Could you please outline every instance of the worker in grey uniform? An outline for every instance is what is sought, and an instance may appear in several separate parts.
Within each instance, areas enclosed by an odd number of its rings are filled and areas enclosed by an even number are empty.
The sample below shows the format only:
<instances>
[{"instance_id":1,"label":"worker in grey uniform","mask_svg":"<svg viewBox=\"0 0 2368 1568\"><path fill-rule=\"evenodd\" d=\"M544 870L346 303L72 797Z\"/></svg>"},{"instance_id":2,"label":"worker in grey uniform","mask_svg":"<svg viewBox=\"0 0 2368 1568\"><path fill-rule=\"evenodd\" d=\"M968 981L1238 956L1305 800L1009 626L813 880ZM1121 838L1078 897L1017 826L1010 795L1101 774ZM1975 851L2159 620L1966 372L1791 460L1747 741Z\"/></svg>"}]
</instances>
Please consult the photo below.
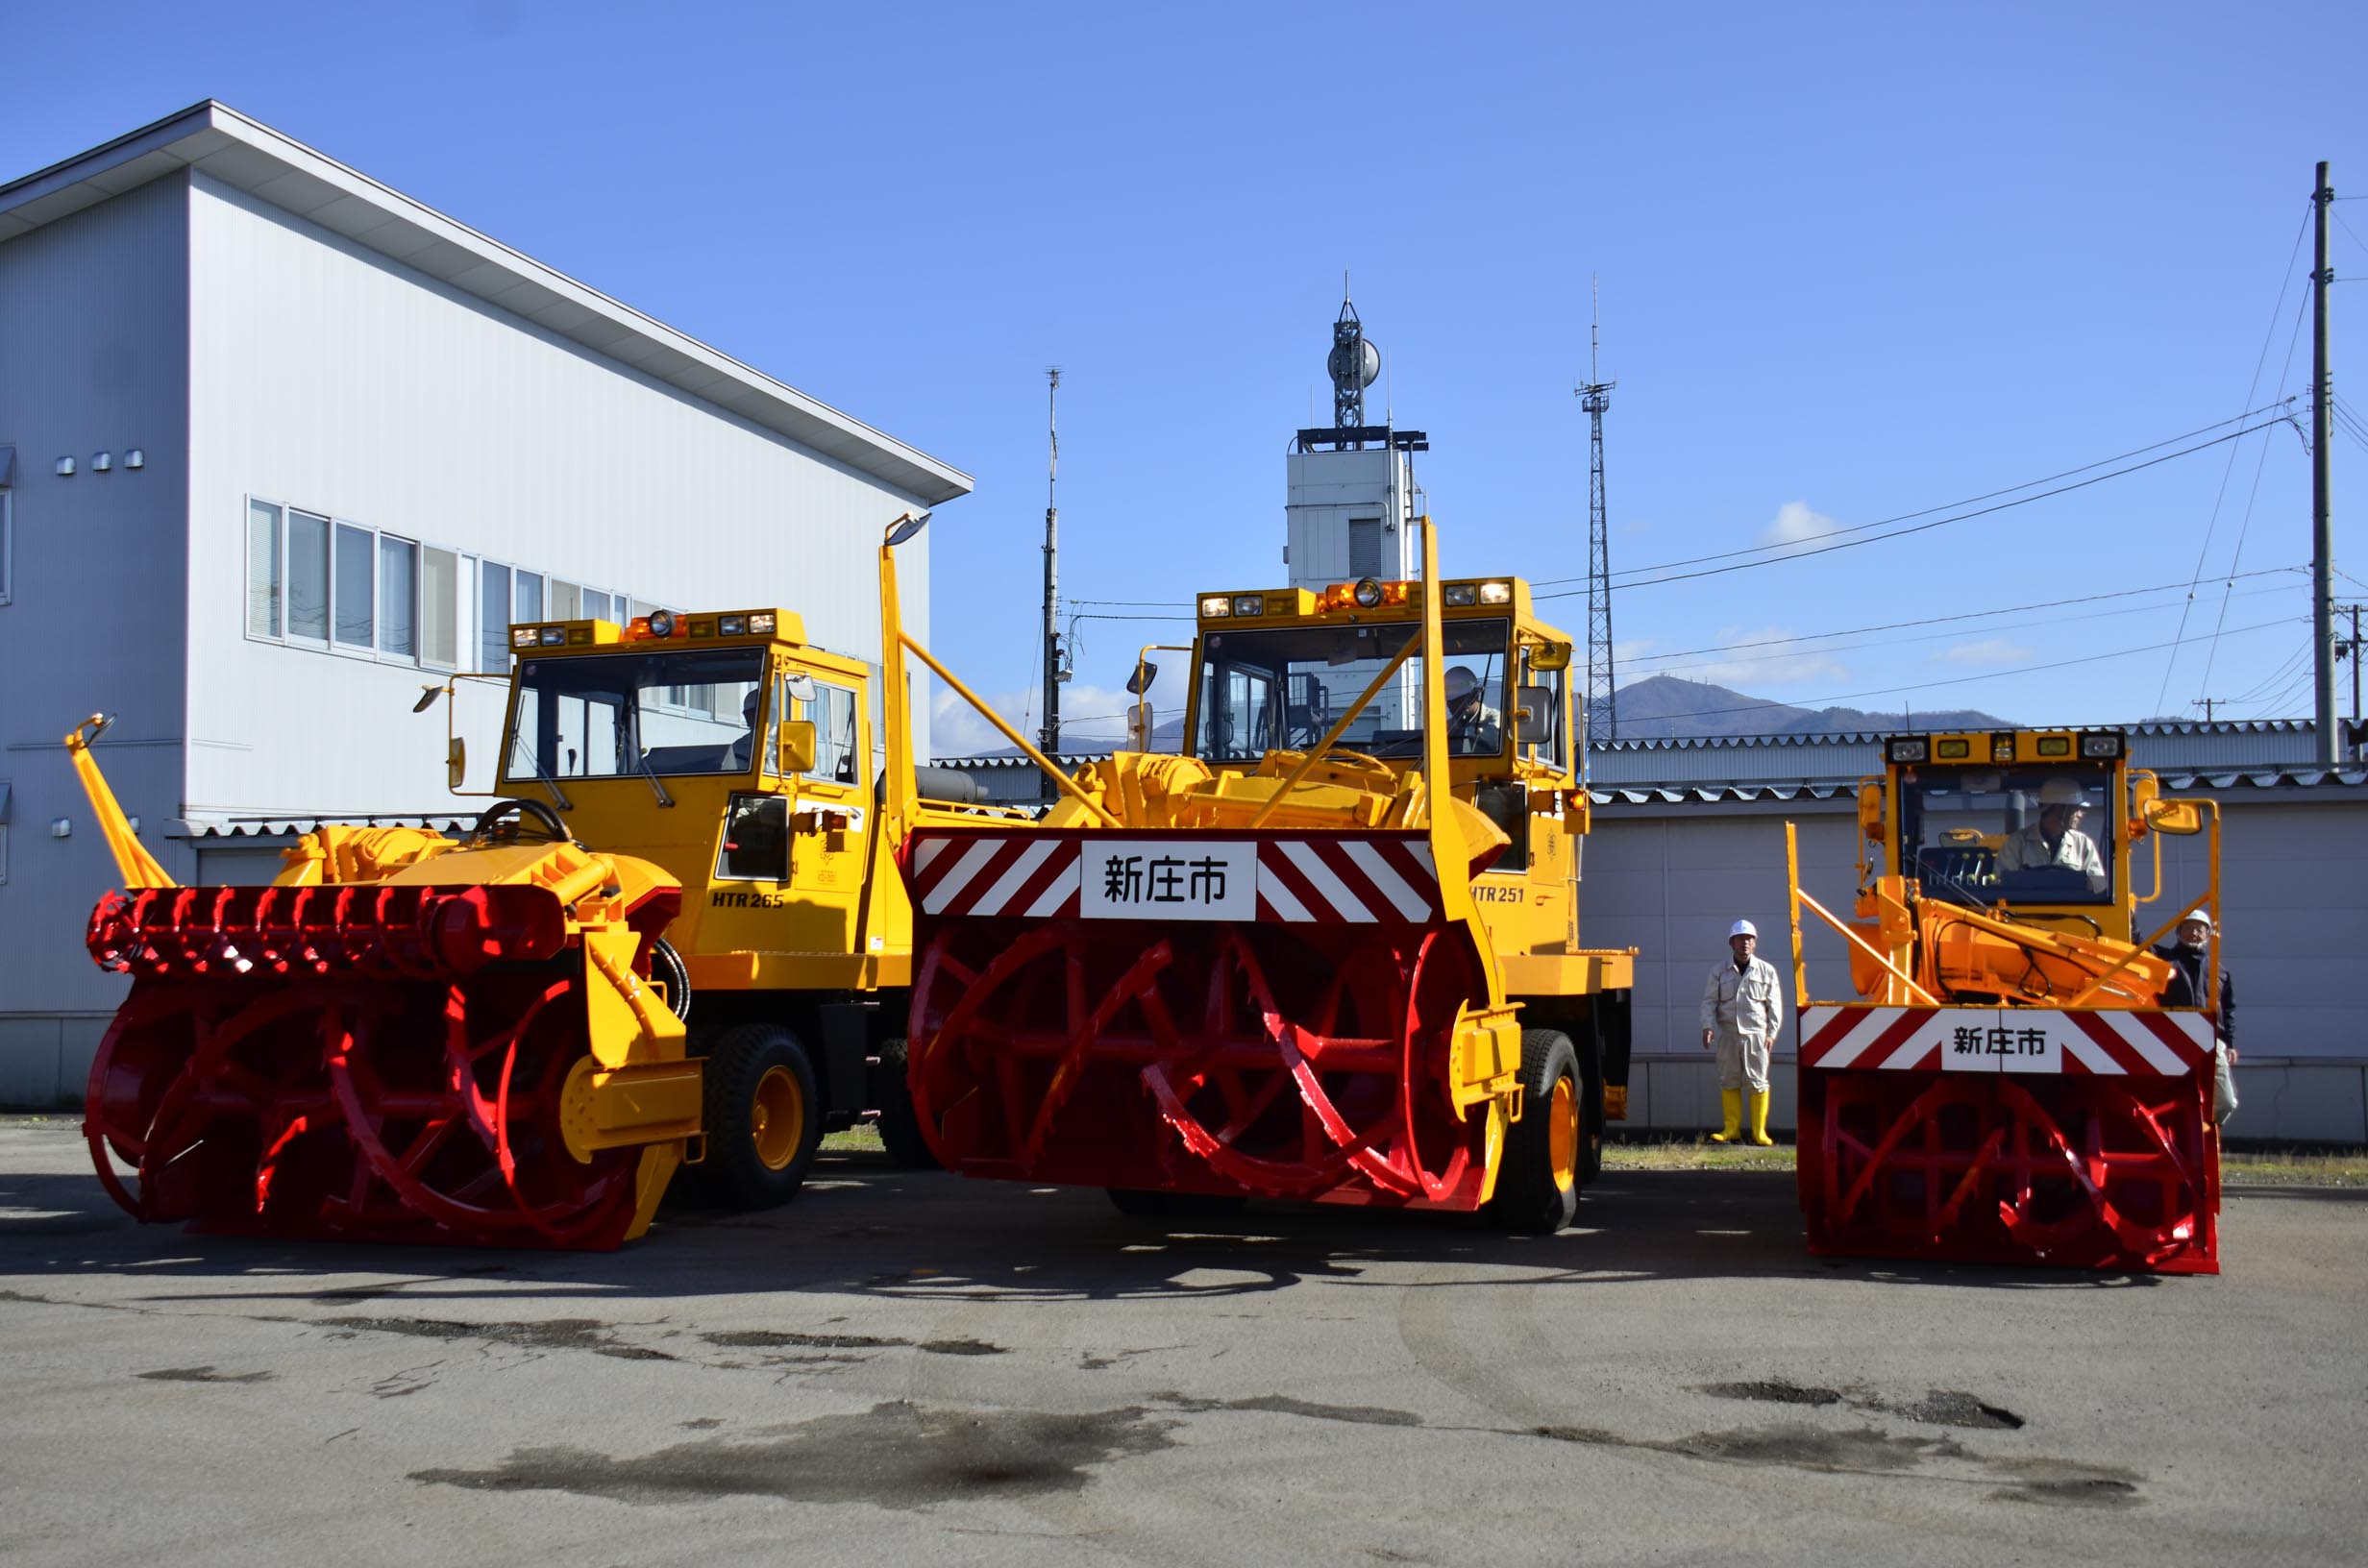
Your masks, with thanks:
<instances>
[{"instance_id":1,"label":"worker in grey uniform","mask_svg":"<svg viewBox=\"0 0 2368 1568\"><path fill-rule=\"evenodd\" d=\"M1773 1143L1766 1131L1769 1096L1769 1055L1780 1019L1780 985L1775 968L1755 956L1757 929L1748 919L1738 919L1729 931L1730 962L1717 965L1706 983L1699 1014L1704 1046L1715 1050L1721 1089L1724 1128L1712 1136L1714 1142L1731 1143L1742 1140L1747 1092L1751 1142L1764 1147Z\"/></svg>"}]
</instances>

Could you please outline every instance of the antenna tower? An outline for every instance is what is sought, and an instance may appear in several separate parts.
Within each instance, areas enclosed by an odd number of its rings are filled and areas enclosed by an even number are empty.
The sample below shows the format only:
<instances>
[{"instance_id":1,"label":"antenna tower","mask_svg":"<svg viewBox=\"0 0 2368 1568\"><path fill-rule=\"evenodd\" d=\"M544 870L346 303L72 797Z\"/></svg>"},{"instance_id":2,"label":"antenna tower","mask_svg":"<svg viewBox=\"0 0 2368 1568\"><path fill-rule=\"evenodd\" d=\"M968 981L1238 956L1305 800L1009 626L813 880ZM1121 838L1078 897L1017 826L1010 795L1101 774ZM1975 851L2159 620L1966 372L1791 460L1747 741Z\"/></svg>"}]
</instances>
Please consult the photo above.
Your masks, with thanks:
<instances>
[{"instance_id":1,"label":"antenna tower","mask_svg":"<svg viewBox=\"0 0 2368 1568\"><path fill-rule=\"evenodd\" d=\"M1061 740L1060 705L1061 653L1057 616L1057 391L1062 371L1055 365L1048 368L1048 497L1044 551L1043 660L1043 723L1039 737L1040 748L1048 756L1058 755Z\"/></svg>"},{"instance_id":2,"label":"antenna tower","mask_svg":"<svg viewBox=\"0 0 2368 1568\"><path fill-rule=\"evenodd\" d=\"M1616 382L1599 379L1599 286L1590 280L1596 308L1591 311L1591 380L1575 391L1591 420L1591 449L1588 603L1589 628L1586 712L1591 723L1599 717L1607 739L1617 739L1603 443L1603 419Z\"/></svg>"}]
</instances>

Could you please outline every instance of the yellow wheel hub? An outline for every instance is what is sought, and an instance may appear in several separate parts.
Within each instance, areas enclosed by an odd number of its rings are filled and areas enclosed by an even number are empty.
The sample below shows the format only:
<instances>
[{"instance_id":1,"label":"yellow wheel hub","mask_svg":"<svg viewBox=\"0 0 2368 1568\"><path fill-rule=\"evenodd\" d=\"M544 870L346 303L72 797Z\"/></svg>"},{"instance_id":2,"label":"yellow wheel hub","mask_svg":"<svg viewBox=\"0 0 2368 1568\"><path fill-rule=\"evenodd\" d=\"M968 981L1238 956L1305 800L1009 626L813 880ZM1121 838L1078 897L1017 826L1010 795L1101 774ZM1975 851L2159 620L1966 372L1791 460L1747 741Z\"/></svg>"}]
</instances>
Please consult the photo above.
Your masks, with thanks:
<instances>
[{"instance_id":1,"label":"yellow wheel hub","mask_svg":"<svg viewBox=\"0 0 2368 1568\"><path fill-rule=\"evenodd\" d=\"M792 1069L777 1064L763 1074L755 1088L751 1110L752 1136L758 1159L768 1169L781 1170L791 1164L802 1146L805 1110L801 1085Z\"/></svg>"},{"instance_id":2,"label":"yellow wheel hub","mask_svg":"<svg viewBox=\"0 0 2368 1568\"><path fill-rule=\"evenodd\" d=\"M1572 1080L1566 1076L1556 1080L1548 1109L1549 1158L1557 1189L1568 1190L1576 1181L1580 1133L1577 1098Z\"/></svg>"}]
</instances>

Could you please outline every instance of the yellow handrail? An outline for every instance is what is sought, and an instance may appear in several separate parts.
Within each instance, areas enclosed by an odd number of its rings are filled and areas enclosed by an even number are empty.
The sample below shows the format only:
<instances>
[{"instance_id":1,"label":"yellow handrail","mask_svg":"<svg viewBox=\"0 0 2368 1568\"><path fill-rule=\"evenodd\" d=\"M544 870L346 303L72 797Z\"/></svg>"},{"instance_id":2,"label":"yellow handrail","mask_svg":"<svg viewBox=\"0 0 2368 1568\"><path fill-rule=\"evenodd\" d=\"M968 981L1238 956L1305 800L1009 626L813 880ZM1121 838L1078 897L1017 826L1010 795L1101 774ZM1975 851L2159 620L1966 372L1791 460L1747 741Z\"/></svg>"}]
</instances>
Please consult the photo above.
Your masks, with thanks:
<instances>
[{"instance_id":1,"label":"yellow handrail","mask_svg":"<svg viewBox=\"0 0 2368 1568\"><path fill-rule=\"evenodd\" d=\"M1061 791L1078 802L1105 826L1116 829L1122 825L1119 821L978 698L915 640L900 631L899 640L902 648L914 654L1053 781Z\"/></svg>"},{"instance_id":2,"label":"yellow handrail","mask_svg":"<svg viewBox=\"0 0 2368 1568\"><path fill-rule=\"evenodd\" d=\"M177 884L139 841L90 752L89 746L112 722L112 716L95 713L66 735L63 743L91 805L100 829L116 863L125 890L174 888Z\"/></svg>"}]
</instances>

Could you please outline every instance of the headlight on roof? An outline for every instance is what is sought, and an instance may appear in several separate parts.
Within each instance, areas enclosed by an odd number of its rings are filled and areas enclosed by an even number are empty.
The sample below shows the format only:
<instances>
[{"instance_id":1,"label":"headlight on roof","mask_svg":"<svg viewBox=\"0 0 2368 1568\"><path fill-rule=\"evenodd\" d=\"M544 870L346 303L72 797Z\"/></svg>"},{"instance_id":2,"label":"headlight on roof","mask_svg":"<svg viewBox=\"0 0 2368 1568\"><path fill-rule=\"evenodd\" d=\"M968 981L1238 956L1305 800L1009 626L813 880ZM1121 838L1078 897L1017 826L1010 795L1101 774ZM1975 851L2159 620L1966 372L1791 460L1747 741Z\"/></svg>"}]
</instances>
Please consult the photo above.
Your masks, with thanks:
<instances>
[{"instance_id":1,"label":"headlight on roof","mask_svg":"<svg viewBox=\"0 0 2368 1568\"><path fill-rule=\"evenodd\" d=\"M1890 762L1921 762L1926 760L1929 754L1929 742L1921 737L1910 739L1895 739L1889 742L1887 754Z\"/></svg>"},{"instance_id":2,"label":"headlight on roof","mask_svg":"<svg viewBox=\"0 0 2368 1568\"><path fill-rule=\"evenodd\" d=\"M1384 597L1384 587L1379 579L1369 576L1358 578L1354 586L1353 593L1354 601L1361 607L1369 609L1377 608L1382 604Z\"/></svg>"},{"instance_id":3,"label":"headlight on roof","mask_svg":"<svg viewBox=\"0 0 2368 1568\"><path fill-rule=\"evenodd\" d=\"M2081 740L2081 755L2085 758L2113 758L2122 755L2124 737L2117 733L2103 734L2084 734Z\"/></svg>"},{"instance_id":4,"label":"headlight on roof","mask_svg":"<svg viewBox=\"0 0 2368 1568\"><path fill-rule=\"evenodd\" d=\"M1223 595L1204 596L1199 602L1199 614L1204 619L1228 617L1231 612L1231 599Z\"/></svg>"},{"instance_id":5,"label":"headlight on roof","mask_svg":"<svg viewBox=\"0 0 2368 1568\"><path fill-rule=\"evenodd\" d=\"M1479 600L1482 604L1509 604L1512 600L1512 584L1508 581L1491 581L1479 584Z\"/></svg>"},{"instance_id":6,"label":"headlight on roof","mask_svg":"<svg viewBox=\"0 0 2368 1568\"><path fill-rule=\"evenodd\" d=\"M1470 583L1450 583L1443 587L1443 603L1448 607L1466 607L1478 603L1478 586Z\"/></svg>"},{"instance_id":7,"label":"headlight on roof","mask_svg":"<svg viewBox=\"0 0 2368 1568\"><path fill-rule=\"evenodd\" d=\"M746 635L749 630L749 617L744 614L719 616L718 624L719 634L725 636L735 636Z\"/></svg>"},{"instance_id":8,"label":"headlight on roof","mask_svg":"<svg viewBox=\"0 0 2368 1568\"><path fill-rule=\"evenodd\" d=\"M663 639L672 637L676 628L676 619L672 612L660 609L652 612L647 619L648 630L653 637Z\"/></svg>"},{"instance_id":9,"label":"headlight on roof","mask_svg":"<svg viewBox=\"0 0 2368 1568\"><path fill-rule=\"evenodd\" d=\"M567 633L565 625L553 625L539 628L539 645L546 647L565 646Z\"/></svg>"},{"instance_id":10,"label":"headlight on roof","mask_svg":"<svg viewBox=\"0 0 2368 1568\"><path fill-rule=\"evenodd\" d=\"M772 612L758 612L748 615L747 625L750 634L771 635L775 632L777 625L777 615Z\"/></svg>"},{"instance_id":11,"label":"headlight on roof","mask_svg":"<svg viewBox=\"0 0 2368 1568\"><path fill-rule=\"evenodd\" d=\"M529 649L536 647L537 637L536 629L530 626L513 628L511 634L512 648Z\"/></svg>"},{"instance_id":12,"label":"headlight on roof","mask_svg":"<svg viewBox=\"0 0 2368 1568\"><path fill-rule=\"evenodd\" d=\"M1261 595L1250 594L1234 596L1231 602L1232 614L1237 617L1254 617L1263 614L1263 599Z\"/></svg>"}]
</instances>

